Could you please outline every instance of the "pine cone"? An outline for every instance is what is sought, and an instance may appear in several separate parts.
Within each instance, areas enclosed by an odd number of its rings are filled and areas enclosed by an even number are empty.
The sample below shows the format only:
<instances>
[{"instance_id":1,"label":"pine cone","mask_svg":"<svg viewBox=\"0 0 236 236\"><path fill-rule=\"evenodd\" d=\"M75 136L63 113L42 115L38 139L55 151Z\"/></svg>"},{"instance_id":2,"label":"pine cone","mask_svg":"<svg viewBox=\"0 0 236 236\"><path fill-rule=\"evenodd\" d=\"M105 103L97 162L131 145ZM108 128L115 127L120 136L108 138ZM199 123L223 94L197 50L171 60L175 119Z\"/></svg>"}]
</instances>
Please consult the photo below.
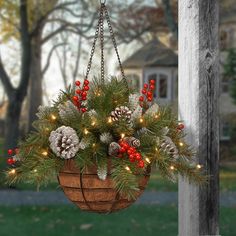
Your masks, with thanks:
<instances>
[{"instance_id":1,"label":"pine cone","mask_svg":"<svg viewBox=\"0 0 236 236\"><path fill-rule=\"evenodd\" d=\"M105 132L101 134L100 137L100 141L103 143L107 144L111 143L113 139L112 135L108 132Z\"/></svg>"},{"instance_id":2,"label":"pine cone","mask_svg":"<svg viewBox=\"0 0 236 236\"><path fill-rule=\"evenodd\" d=\"M110 143L108 153L110 156L116 156L118 153L120 148L121 148L119 144L115 142L111 142L113 143Z\"/></svg>"},{"instance_id":3,"label":"pine cone","mask_svg":"<svg viewBox=\"0 0 236 236\"><path fill-rule=\"evenodd\" d=\"M62 126L60 127L54 131L52 131L49 138L50 144L50 146L52 150L57 156L62 158L65 159L69 159L74 157L75 156L79 149L79 139L77 135L75 130L73 128L65 126Z\"/></svg>"},{"instance_id":4,"label":"pine cone","mask_svg":"<svg viewBox=\"0 0 236 236\"><path fill-rule=\"evenodd\" d=\"M164 138L161 143L160 148L161 146L160 150L165 152L170 155L174 158L178 158L178 150L176 146L173 142L170 137L166 136L164 136Z\"/></svg>"},{"instance_id":5,"label":"pine cone","mask_svg":"<svg viewBox=\"0 0 236 236\"><path fill-rule=\"evenodd\" d=\"M136 147L136 148L140 146L140 140L134 137L125 137L124 139L130 146L135 147Z\"/></svg>"},{"instance_id":6,"label":"pine cone","mask_svg":"<svg viewBox=\"0 0 236 236\"><path fill-rule=\"evenodd\" d=\"M132 112L128 107L124 106L120 106L120 107L115 108L115 110L111 112L111 117L112 121L117 121L121 119L125 120L129 125L131 122L131 118Z\"/></svg>"}]
</instances>

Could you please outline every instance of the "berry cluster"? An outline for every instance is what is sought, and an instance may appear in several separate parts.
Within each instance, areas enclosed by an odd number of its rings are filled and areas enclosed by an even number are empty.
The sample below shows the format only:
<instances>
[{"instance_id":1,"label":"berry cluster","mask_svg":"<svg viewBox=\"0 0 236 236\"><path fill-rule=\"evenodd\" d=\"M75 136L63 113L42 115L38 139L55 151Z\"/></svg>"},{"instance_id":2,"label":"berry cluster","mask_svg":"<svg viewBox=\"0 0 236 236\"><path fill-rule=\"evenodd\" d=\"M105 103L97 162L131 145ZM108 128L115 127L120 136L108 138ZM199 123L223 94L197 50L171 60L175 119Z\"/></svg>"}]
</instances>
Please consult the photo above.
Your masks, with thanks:
<instances>
[{"instance_id":1,"label":"berry cluster","mask_svg":"<svg viewBox=\"0 0 236 236\"><path fill-rule=\"evenodd\" d=\"M153 93L155 89L155 80L151 80L150 79L149 84L145 83L143 89L142 88L141 92L143 95L139 97L140 106L142 107L143 105L144 100L145 102L145 98L148 102L152 102L153 100Z\"/></svg>"},{"instance_id":2,"label":"berry cluster","mask_svg":"<svg viewBox=\"0 0 236 236\"><path fill-rule=\"evenodd\" d=\"M123 140L121 140L120 139L119 144L121 147L119 150L118 158L119 156L119 158L123 158L124 154L126 153L128 155L130 162L134 162L137 161L137 164L139 168L144 168L145 165L143 160L142 159L142 155L137 151L135 147L130 146L128 143Z\"/></svg>"},{"instance_id":3,"label":"berry cluster","mask_svg":"<svg viewBox=\"0 0 236 236\"><path fill-rule=\"evenodd\" d=\"M16 147L13 151L13 149L9 149L8 151L8 155L11 156L11 157L7 159L7 164L10 165L14 165L16 161L16 160L13 155L17 155L19 153L19 149L17 148Z\"/></svg>"},{"instance_id":4,"label":"berry cluster","mask_svg":"<svg viewBox=\"0 0 236 236\"><path fill-rule=\"evenodd\" d=\"M76 81L75 84L78 87L75 92L76 92L76 95L72 97L74 105L82 112L83 112L83 113L87 111L87 109L82 103L87 100L87 92L88 92L90 88L89 87L89 82L86 78L83 83L82 89L80 86L81 85L80 81Z\"/></svg>"}]
</instances>

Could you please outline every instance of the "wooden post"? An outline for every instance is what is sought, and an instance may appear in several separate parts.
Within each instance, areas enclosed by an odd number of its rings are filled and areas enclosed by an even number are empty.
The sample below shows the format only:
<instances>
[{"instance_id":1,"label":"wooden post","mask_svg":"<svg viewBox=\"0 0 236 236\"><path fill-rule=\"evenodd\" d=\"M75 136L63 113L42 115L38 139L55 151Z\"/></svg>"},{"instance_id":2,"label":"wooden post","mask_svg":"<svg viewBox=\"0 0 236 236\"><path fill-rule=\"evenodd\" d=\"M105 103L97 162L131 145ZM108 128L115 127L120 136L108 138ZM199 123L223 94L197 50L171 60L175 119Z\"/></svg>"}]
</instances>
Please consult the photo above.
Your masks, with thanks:
<instances>
[{"instance_id":1,"label":"wooden post","mask_svg":"<svg viewBox=\"0 0 236 236\"><path fill-rule=\"evenodd\" d=\"M218 217L219 213L219 181L218 177L219 147L219 117L218 110L219 88L219 73L218 62L219 58L218 37L218 31L219 15L218 11L219 5L218 0L179 0L179 118L186 124L187 140L196 150L196 162L200 163L206 171L211 177L208 185L203 188L190 184L186 179L180 178L179 183L179 236L219 235Z\"/></svg>"}]
</instances>

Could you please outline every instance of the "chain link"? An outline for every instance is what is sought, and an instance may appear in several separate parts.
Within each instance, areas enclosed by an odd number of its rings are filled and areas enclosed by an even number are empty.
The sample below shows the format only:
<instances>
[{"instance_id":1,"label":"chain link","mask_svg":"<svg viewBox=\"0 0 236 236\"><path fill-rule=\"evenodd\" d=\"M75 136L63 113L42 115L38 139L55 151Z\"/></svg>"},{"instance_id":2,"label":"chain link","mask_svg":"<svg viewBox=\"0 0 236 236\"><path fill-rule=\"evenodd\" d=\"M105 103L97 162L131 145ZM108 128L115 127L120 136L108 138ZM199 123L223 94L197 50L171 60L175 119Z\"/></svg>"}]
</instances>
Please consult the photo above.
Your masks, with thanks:
<instances>
[{"instance_id":1,"label":"chain link","mask_svg":"<svg viewBox=\"0 0 236 236\"><path fill-rule=\"evenodd\" d=\"M105 67L104 65L104 21L103 17L104 19L103 13L105 6L106 5L102 3L101 6L101 11L100 26L100 37L101 53L101 80L103 84L104 82Z\"/></svg>"}]
</instances>

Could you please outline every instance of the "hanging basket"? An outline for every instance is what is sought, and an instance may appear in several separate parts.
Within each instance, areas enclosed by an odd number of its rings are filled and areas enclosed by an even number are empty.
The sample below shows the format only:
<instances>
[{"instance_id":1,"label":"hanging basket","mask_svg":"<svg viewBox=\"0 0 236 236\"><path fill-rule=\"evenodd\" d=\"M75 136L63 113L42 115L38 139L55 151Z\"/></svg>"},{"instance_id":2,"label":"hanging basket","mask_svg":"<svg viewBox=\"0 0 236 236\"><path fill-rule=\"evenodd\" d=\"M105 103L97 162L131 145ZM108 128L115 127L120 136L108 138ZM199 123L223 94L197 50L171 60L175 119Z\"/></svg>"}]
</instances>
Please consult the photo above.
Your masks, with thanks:
<instances>
[{"instance_id":1,"label":"hanging basket","mask_svg":"<svg viewBox=\"0 0 236 236\"><path fill-rule=\"evenodd\" d=\"M132 199L128 199L122 196L115 190L114 183L110 177L111 173L111 162L108 163L108 174L106 180L100 180L97 175L97 167L93 166L87 169L81 173L80 169L76 166L74 160L66 160L63 168L60 172L58 178L60 185L68 199L77 205L80 209L84 211L88 211L98 213L111 213L128 207L137 200ZM149 166L145 175L136 175L139 179L139 191L137 191L135 198L137 199L143 192L149 180L150 174L150 166Z\"/></svg>"}]
</instances>

